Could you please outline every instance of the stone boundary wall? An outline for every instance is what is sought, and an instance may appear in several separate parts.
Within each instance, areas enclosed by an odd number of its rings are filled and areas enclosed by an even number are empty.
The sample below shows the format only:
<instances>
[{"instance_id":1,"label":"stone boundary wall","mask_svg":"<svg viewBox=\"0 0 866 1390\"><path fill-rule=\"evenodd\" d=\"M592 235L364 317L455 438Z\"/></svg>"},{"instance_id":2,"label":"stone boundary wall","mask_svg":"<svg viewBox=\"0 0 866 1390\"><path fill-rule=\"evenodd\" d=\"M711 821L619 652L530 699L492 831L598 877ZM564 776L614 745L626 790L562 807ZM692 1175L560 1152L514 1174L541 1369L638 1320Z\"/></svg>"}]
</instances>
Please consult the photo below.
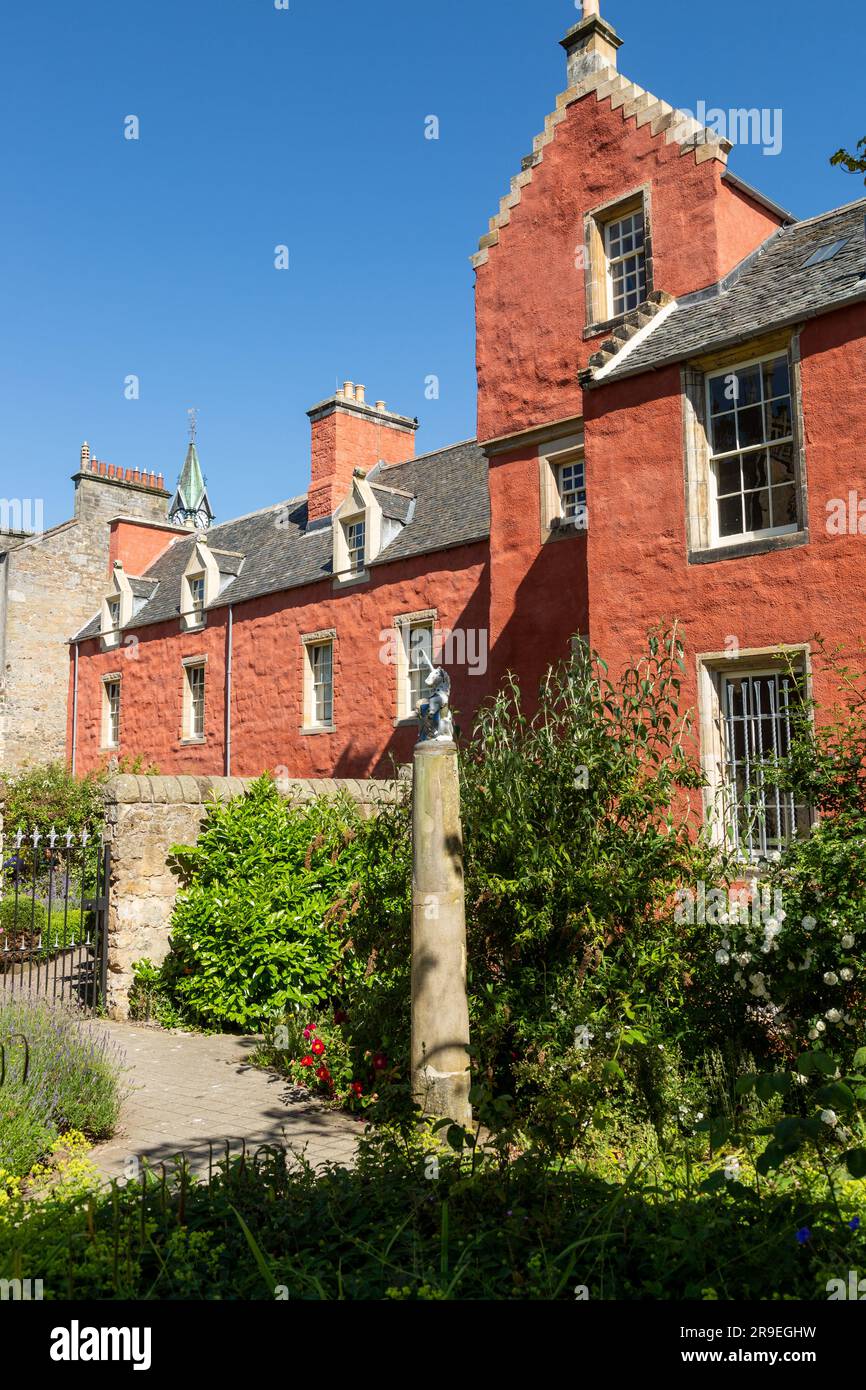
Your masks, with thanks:
<instances>
[{"instance_id":1,"label":"stone boundary wall","mask_svg":"<svg viewBox=\"0 0 866 1390\"><path fill-rule=\"evenodd\" d=\"M183 776L143 776L124 774L113 777L105 786L106 838L112 851L109 897L108 948L108 1010L113 1018L126 1019L134 962L146 958L158 966L167 954L170 919L179 885L166 863L172 845L196 843L208 804L244 795L254 779ZM381 805L395 803L405 782L325 779L287 779L276 782L280 792L296 805L306 804L318 797L349 793L365 815L373 815Z\"/></svg>"}]
</instances>

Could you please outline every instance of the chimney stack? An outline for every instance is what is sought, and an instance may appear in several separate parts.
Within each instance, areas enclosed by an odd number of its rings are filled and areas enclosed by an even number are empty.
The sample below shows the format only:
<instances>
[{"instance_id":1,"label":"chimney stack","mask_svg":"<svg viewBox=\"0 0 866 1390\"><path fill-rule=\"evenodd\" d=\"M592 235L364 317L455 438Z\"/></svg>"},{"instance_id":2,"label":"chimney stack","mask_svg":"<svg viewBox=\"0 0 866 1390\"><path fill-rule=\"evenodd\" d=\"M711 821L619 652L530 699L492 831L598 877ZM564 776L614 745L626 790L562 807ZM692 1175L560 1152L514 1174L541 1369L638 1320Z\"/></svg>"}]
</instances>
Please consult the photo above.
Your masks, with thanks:
<instances>
[{"instance_id":1,"label":"chimney stack","mask_svg":"<svg viewBox=\"0 0 866 1390\"><path fill-rule=\"evenodd\" d=\"M617 52L623 42L614 28L601 18L599 10L599 0L584 0L582 20L570 29L561 43L567 53L567 84L569 88L576 86L588 76L603 68L617 69Z\"/></svg>"},{"instance_id":2,"label":"chimney stack","mask_svg":"<svg viewBox=\"0 0 866 1390\"><path fill-rule=\"evenodd\" d=\"M384 401L377 401L374 407L365 400L365 386L348 381L334 395L308 411L312 430L311 478L308 496L308 523L321 523L332 516L348 494L356 470L367 472L381 462L387 465L405 462L414 457L417 421L386 410Z\"/></svg>"}]
</instances>

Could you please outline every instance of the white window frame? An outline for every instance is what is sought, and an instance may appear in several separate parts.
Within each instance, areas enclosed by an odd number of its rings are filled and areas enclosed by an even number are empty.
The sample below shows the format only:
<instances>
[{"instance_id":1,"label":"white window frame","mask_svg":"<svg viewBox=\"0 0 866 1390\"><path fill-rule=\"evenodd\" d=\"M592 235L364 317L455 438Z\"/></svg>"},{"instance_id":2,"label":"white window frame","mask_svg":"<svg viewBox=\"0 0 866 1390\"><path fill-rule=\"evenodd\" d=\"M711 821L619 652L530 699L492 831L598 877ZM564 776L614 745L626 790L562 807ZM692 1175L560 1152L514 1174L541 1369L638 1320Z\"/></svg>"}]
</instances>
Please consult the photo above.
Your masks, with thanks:
<instances>
[{"instance_id":1,"label":"white window frame","mask_svg":"<svg viewBox=\"0 0 866 1390\"><path fill-rule=\"evenodd\" d=\"M302 638L303 656L303 722L300 732L304 734L330 733L335 730L334 711L335 685L335 656L336 632L332 629L306 635ZM330 695L330 719L324 718L324 710L320 715L316 663L316 653L324 649L329 650Z\"/></svg>"},{"instance_id":2,"label":"white window frame","mask_svg":"<svg viewBox=\"0 0 866 1390\"><path fill-rule=\"evenodd\" d=\"M435 608L397 616L394 621L397 632L396 655L396 699L397 708L395 724L417 724L418 720L416 704L412 690L412 633L424 630L429 631L431 652L435 661L438 613Z\"/></svg>"},{"instance_id":3,"label":"white window frame","mask_svg":"<svg viewBox=\"0 0 866 1390\"><path fill-rule=\"evenodd\" d=\"M183 696L182 743L206 743L207 713L207 656L184 658L182 665L184 678ZM195 692L196 674L201 672L202 697L201 702L201 728L197 728Z\"/></svg>"},{"instance_id":4,"label":"white window frame","mask_svg":"<svg viewBox=\"0 0 866 1390\"><path fill-rule=\"evenodd\" d=\"M583 452L579 451L569 458L557 464L556 468L558 493L560 502L560 514L563 521L581 529L587 517L587 497L585 463ZM564 474L569 471L580 475L578 484L566 487ZM574 498L573 504L567 503L566 498Z\"/></svg>"},{"instance_id":5,"label":"white window frame","mask_svg":"<svg viewBox=\"0 0 866 1390\"><path fill-rule=\"evenodd\" d=\"M772 537L796 534L801 528L801 520L799 516L801 492L798 457L796 412L797 408L796 385L790 354L784 350L755 357L718 369L707 371L705 383L705 418L706 422L710 545L715 548L758 542ZM754 366L762 367L781 358L785 359L788 371L788 394L791 412L791 433L779 440L765 440L762 444L719 454L713 452L713 419L711 389L713 381L730 376ZM798 515L796 522L755 531L734 533L722 537L719 528L719 501L717 463L734 458L742 459L745 455L769 450L773 444L789 444L791 449L793 462L793 475L791 483L778 486L793 486ZM761 371L762 391L760 406L766 405L763 394L763 371ZM768 488L753 491L773 491L768 478ZM740 495L745 495L741 486Z\"/></svg>"},{"instance_id":6,"label":"white window frame","mask_svg":"<svg viewBox=\"0 0 866 1390\"><path fill-rule=\"evenodd\" d=\"M113 672L102 677L101 749L107 751L116 751L120 745L120 726L122 691L121 672ZM114 689L118 692L113 703L110 691Z\"/></svg>"},{"instance_id":7,"label":"white window frame","mask_svg":"<svg viewBox=\"0 0 866 1390\"><path fill-rule=\"evenodd\" d=\"M581 429L571 435L550 441L539 447L539 469L541 536L542 542L588 530L589 514L586 496L586 472L583 431ZM568 517L565 513L561 483L563 469L580 464L583 471L583 501L579 502L574 516Z\"/></svg>"},{"instance_id":8,"label":"white window frame","mask_svg":"<svg viewBox=\"0 0 866 1390\"><path fill-rule=\"evenodd\" d=\"M641 206L629 212L623 212L608 219L603 224L603 238L609 319L619 318L634 310L646 300L648 291L648 273L646 249L646 210ZM617 294L614 270L616 266L625 266L628 261L635 261L638 285L635 303L625 303L618 309L616 303ZM641 218L640 243L629 251L613 253L611 244L614 239L614 231L618 232L621 240L630 235L636 238L637 232L634 223L637 218ZM621 231L627 223L631 224L630 229ZM624 296L628 298L628 292L624 291Z\"/></svg>"},{"instance_id":9,"label":"white window frame","mask_svg":"<svg viewBox=\"0 0 866 1390\"><path fill-rule=\"evenodd\" d=\"M347 567L350 575L357 576L365 571L366 563L367 527L365 513L360 513L353 517L346 518L343 522L346 540ZM360 530L360 546L357 540L357 536L352 535Z\"/></svg>"},{"instance_id":10,"label":"white window frame","mask_svg":"<svg viewBox=\"0 0 866 1390\"><path fill-rule=\"evenodd\" d=\"M202 572L188 576L190 607L190 623L203 623L206 603L206 572Z\"/></svg>"},{"instance_id":11,"label":"white window frame","mask_svg":"<svg viewBox=\"0 0 866 1390\"><path fill-rule=\"evenodd\" d=\"M811 667L809 646L796 645L778 648L743 650L735 658L729 653L704 654L697 658L698 670L701 749L702 764L705 777L704 802L705 818L710 825L714 841L739 854L745 864L763 863L769 853L781 848L781 842L768 844L765 830L758 822L750 833L752 844L742 847L737 802L731 795L729 725L726 706L729 681L746 679L757 680L788 675L790 665L803 682L804 700L810 697ZM804 827L811 819L807 809L794 806L793 799L779 790L778 797L787 801L787 811L796 826L798 818Z\"/></svg>"}]
</instances>

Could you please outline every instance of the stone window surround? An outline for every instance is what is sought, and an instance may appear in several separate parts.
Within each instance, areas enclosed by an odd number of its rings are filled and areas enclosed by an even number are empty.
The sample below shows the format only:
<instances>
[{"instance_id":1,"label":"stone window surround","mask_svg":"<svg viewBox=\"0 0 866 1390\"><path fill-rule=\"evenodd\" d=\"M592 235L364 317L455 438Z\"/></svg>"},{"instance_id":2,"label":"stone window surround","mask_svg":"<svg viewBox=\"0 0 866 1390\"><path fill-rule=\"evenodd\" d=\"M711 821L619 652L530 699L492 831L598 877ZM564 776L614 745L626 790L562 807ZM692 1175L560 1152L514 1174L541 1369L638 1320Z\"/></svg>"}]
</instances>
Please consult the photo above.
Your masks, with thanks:
<instances>
[{"instance_id":1,"label":"stone window surround","mask_svg":"<svg viewBox=\"0 0 866 1390\"><path fill-rule=\"evenodd\" d=\"M205 716L207 707L207 674L208 658L207 653L183 658L181 663L183 671L182 716L180 742L181 746L200 745L206 743L207 739L206 733L199 735L191 734L192 724L192 690L189 675L190 670L196 668L203 668L205 672Z\"/></svg>"},{"instance_id":2,"label":"stone window surround","mask_svg":"<svg viewBox=\"0 0 866 1390\"><path fill-rule=\"evenodd\" d=\"M785 669L789 660L804 676L806 697L810 700L812 692L811 650L808 643L780 644L773 646L697 654L696 660L698 691L699 729L701 763L706 782L702 795L705 824L709 825L713 842L722 846L727 838L718 814L725 784L726 749L721 702L722 679L735 673L746 675L762 670L778 668Z\"/></svg>"},{"instance_id":3,"label":"stone window surround","mask_svg":"<svg viewBox=\"0 0 866 1390\"><path fill-rule=\"evenodd\" d=\"M102 675L101 680L101 716L100 753L116 753L120 745L120 723L122 704L122 671L115 671ZM109 737L110 729L110 715L108 687L113 684L118 684L118 736L116 742L112 742Z\"/></svg>"},{"instance_id":4,"label":"stone window surround","mask_svg":"<svg viewBox=\"0 0 866 1390\"><path fill-rule=\"evenodd\" d=\"M605 335L627 318L626 314L611 317L607 260L604 231L609 223L632 212L643 209L645 234L644 247L646 274L645 300L654 290L652 236L652 186L648 182L596 207L584 214L584 260L586 323L583 332L584 340Z\"/></svg>"},{"instance_id":5,"label":"stone window surround","mask_svg":"<svg viewBox=\"0 0 866 1390\"><path fill-rule=\"evenodd\" d=\"M539 443L538 450L540 517L540 537L542 544L580 535L586 529L573 526L560 526L556 524L562 515L558 470L563 464L579 459L585 462L584 453L584 432L581 424L567 434L552 437Z\"/></svg>"},{"instance_id":6,"label":"stone window surround","mask_svg":"<svg viewBox=\"0 0 866 1390\"><path fill-rule=\"evenodd\" d=\"M683 415L683 440L687 559L689 564L704 564L802 546L809 543L807 472L801 381L800 332L798 328L743 344L724 353L693 359L681 368ZM799 526L795 531L740 541L735 538L721 543L713 543L712 533L710 477L710 446L708 434L706 387L708 376L727 367L735 367L784 352L788 353L793 420L794 456Z\"/></svg>"},{"instance_id":7,"label":"stone window surround","mask_svg":"<svg viewBox=\"0 0 866 1390\"><path fill-rule=\"evenodd\" d=\"M335 627L302 635L302 723L298 733L304 736L309 736L334 733L336 729L334 714L334 658L336 646L337 634ZM330 644L332 648L332 718L330 724L316 724L315 719L313 677L314 676L310 651L311 647Z\"/></svg>"},{"instance_id":8,"label":"stone window surround","mask_svg":"<svg viewBox=\"0 0 866 1390\"><path fill-rule=\"evenodd\" d=\"M434 608L394 616L394 625L397 630L398 638L396 645L396 707L397 713L394 722L395 727L406 726L410 727L418 725L418 716L410 706L409 663L409 646L412 628L432 624L434 640L438 618L438 610Z\"/></svg>"}]
</instances>

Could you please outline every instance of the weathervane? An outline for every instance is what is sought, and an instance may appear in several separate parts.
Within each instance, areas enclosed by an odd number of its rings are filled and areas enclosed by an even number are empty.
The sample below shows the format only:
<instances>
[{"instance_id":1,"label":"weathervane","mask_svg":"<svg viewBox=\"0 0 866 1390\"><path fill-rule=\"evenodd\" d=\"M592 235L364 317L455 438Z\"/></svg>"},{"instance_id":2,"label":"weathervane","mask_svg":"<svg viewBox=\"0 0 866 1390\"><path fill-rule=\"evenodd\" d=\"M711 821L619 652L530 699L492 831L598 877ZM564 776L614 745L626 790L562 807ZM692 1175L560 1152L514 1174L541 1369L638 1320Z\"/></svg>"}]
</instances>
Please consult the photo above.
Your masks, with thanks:
<instances>
[{"instance_id":1,"label":"weathervane","mask_svg":"<svg viewBox=\"0 0 866 1390\"><path fill-rule=\"evenodd\" d=\"M197 418L198 412L197 408L190 408L187 412L189 419L189 431L191 443L195 443L196 439L197 425Z\"/></svg>"}]
</instances>

